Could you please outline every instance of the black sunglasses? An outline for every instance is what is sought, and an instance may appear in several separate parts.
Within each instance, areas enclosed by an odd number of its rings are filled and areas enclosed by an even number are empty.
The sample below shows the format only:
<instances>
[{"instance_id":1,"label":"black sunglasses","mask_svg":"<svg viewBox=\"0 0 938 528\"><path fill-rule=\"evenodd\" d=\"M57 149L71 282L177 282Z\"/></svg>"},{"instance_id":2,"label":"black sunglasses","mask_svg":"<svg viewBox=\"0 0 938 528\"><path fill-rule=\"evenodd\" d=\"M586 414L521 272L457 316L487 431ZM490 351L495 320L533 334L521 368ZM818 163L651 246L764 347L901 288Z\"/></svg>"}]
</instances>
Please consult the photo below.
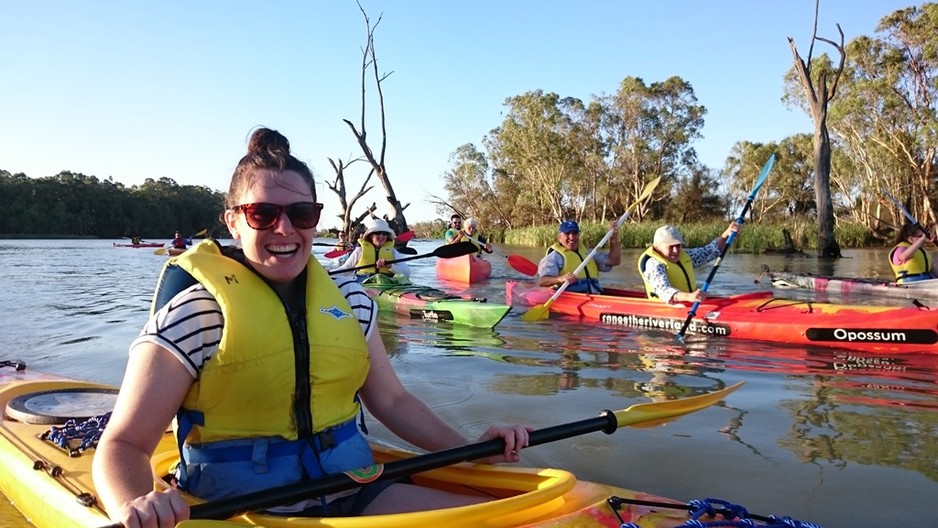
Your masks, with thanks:
<instances>
[{"instance_id":1,"label":"black sunglasses","mask_svg":"<svg viewBox=\"0 0 938 528\"><path fill-rule=\"evenodd\" d=\"M285 212L293 226L300 229L308 229L315 228L318 223L323 206L321 203L309 202L299 202L287 205L280 205L262 202L243 204L231 208L236 212L244 212L246 223L255 230L266 230L274 227L281 215Z\"/></svg>"}]
</instances>

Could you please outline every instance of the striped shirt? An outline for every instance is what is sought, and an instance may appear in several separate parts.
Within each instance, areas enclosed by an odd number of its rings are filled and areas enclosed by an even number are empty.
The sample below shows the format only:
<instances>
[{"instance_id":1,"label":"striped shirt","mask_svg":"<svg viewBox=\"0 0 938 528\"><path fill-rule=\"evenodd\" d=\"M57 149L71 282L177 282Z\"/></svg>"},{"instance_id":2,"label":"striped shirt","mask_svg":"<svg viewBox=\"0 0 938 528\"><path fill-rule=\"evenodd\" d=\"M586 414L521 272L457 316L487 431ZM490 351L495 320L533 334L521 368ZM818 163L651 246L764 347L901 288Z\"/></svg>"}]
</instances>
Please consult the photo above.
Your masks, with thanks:
<instances>
[{"instance_id":1,"label":"striped shirt","mask_svg":"<svg viewBox=\"0 0 938 528\"><path fill-rule=\"evenodd\" d=\"M218 302L200 283L180 292L153 315L130 346L131 354L137 345L144 343L153 343L171 352L187 369L193 378L197 378L202 367L214 354L220 342L224 325L224 318ZM352 276L332 278L356 315L367 340L376 329L376 306Z\"/></svg>"}]
</instances>

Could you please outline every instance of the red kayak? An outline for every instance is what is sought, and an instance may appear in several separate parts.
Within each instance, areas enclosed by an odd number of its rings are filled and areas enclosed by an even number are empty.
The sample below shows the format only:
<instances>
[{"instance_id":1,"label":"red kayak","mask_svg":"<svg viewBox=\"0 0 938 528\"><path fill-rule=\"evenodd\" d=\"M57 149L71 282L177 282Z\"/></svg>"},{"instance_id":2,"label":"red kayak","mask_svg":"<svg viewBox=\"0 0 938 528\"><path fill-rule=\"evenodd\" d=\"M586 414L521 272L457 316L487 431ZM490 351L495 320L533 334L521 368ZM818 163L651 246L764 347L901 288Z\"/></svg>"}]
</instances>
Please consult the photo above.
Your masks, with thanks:
<instances>
[{"instance_id":1,"label":"red kayak","mask_svg":"<svg viewBox=\"0 0 938 528\"><path fill-rule=\"evenodd\" d=\"M164 243L150 242L143 242L135 244L113 243L113 247L139 248L156 248L163 247Z\"/></svg>"},{"instance_id":2,"label":"red kayak","mask_svg":"<svg viewBox=\"0 0 938 528\"><path fill-rule=\"evenodd\" d=\"M938 353L938 311L925 307L873 306L825 303L777 298L769 290L724 297L711 296L701 303L687 330L689 334L756 340L799 345L824 346L875 352L921 352ZM603 295L563 292L549 307L550 312L578 317L607 324L628 326L641 329L679 332L687 318L690 306L670 305L656 299L647 299L644 292L605 288ZM555 291L509 280L506 285L508 301L513 305L533 306L546 304Z\"/></svg>"},{"instance_id":3,"label":"red kayak","mask_svg":"<svg viewBox=\"0 0 938 528\"><path fill-rule=\"evenodd\" d=\"M491 276L492 267L491 263L473 254L452 258L440 258L436 260L436 272L439 279L471 284L487 279Z\"/></svg>"}]
</instances>

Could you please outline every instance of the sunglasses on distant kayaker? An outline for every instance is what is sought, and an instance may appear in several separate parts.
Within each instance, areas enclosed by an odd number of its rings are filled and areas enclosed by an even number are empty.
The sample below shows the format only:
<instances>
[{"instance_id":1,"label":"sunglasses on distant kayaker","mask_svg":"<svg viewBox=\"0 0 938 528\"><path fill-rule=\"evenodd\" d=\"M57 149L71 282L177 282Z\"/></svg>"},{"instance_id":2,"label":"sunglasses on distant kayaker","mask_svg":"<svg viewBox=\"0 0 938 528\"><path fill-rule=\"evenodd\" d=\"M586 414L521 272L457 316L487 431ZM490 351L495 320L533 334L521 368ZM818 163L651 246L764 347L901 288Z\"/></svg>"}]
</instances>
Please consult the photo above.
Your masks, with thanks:
<instances>
[{"instance_id":1,"label":"sunglasses on distant kayaker","mask_svg":"<svg viewBox=\"0 0 938 528\"><path fill-rule=\"evenodd\" d=\"M321 203L309 202L299 202L287 205L280 205L261 202L237 205L231 209L236 212L244 212L246 223L255 230L267 230L274 227L281 215L285 212L293 226L300 229L308 229L315 228L318 223L323 206Z\"/></svg>"}]
</instances>

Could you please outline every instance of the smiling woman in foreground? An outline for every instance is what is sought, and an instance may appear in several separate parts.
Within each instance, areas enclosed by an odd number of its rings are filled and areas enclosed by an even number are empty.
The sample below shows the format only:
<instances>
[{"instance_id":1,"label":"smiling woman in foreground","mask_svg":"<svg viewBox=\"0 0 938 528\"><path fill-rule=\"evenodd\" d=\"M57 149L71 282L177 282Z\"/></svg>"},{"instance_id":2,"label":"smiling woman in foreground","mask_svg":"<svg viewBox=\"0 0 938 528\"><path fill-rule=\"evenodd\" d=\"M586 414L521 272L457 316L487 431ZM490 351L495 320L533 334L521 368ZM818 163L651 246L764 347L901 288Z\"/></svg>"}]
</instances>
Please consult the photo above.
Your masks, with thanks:
<instances>
[{"instance_id":1,"label":"smiling woman in foreground","mask_svg":"<svg viewBox=\"0 0 938 528\"><path fill-rule=\"evenodd\" d=\"M332 279L309 253L321 210L310 169L290 154L289 141L280 133L262 127L254 132L247 152L235 170L227 197L226 224L240 247L222 247L208 240L168 263L160 283L171 273L187 272L196 282L159 307L131 346L127 370L118 400L94 460L94 481L111 519L131 528L143 525L169 527L189 517L189 508L176 490L154 491L149 459L173 417L177 417L177 435L183 460L176 474L179 488L209 500L248 493L373 464L372 454L359 429L364 417L361 405L402 439L430 451L462 446L468 440L444 422L402 385L391 365L376 326L374 304L352 278ZM472 504L485 499L416 486L400 480L378 483L326 497L313 497L283 509L285 513L316 516L388 513ZM504 451L487 462L520 461L518 450L528 445L528 427L491 426L479 439L504 438Z\"/></svg>"}]
</instances>

